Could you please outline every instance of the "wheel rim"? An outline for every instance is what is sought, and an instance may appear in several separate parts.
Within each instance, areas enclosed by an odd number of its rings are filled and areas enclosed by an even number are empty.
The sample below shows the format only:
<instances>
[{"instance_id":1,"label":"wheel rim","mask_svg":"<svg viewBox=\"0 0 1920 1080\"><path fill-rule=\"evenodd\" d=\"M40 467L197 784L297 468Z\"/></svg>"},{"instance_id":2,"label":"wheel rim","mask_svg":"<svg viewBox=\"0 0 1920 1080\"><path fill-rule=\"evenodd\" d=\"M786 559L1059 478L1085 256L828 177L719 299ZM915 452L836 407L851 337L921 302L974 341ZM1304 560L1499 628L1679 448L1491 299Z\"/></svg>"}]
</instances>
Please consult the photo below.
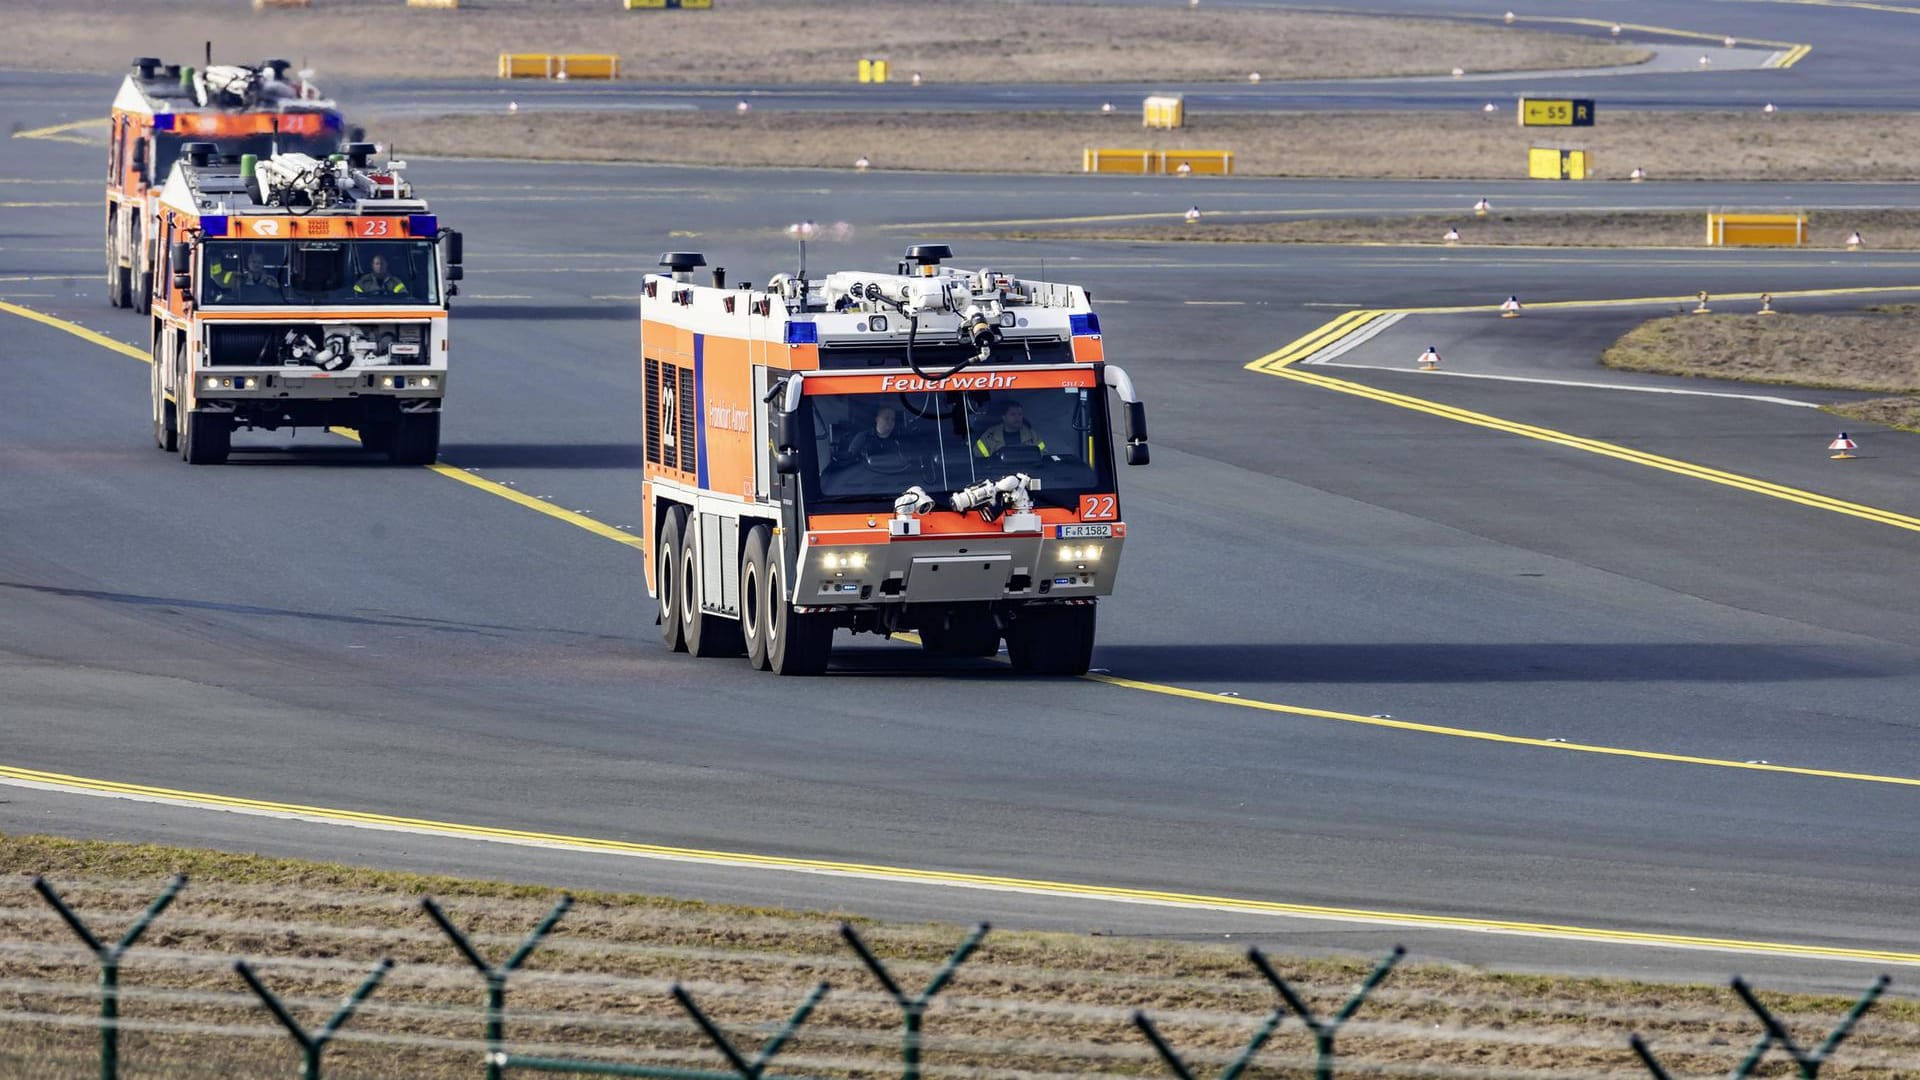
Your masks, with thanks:
<instances>
[{"instance_id":1,"label":"wheel rim","mask_svg":"<svg viewBox=\"0 0 1920 1080\"><path fill-rule=\"evenodd\" d=\"M766 647L770 656L773 652L780 635L782 613L786 610L783 597L785 592L781 585L781 571L778 562L770 562L767 568L769 613L766 622Z\"/></svg>"},{"instance_id":2,"label":"wheel rim","mask_svg":"<svg viewBox=\"0 0 1920 1080\"><path fill-rule=\"evenodd\" d=\"M749 561L743 569L741 589L742 619L742 630L746 640L750 645L758 639L759 604L757 598L757 586L758 572L753 562Z\"/></svg>"},{"instance_id":3,"label":"wheel rim","mask_svg":"<svg viewBox=\"0 0 1920 1080\"><path fill-rule=\"evenodd\" d=\"M669 618L676 616L678 608L678 586L674 563L673 552L670 546L663 545L659 555L657 572L658 588L663 615Z\"/></svg>"},{"instance_id":4,"label":"wheel rim","mask_svg":"<svg viewBox=\"0 0 1920 1080\"><path fill-rule=\"evenodd\" d=\"M683 623L690 628L698 614L693 597L697 595L694 576L696 572L694 549L690 546L683 546L684 553L682 561L683 575L681 583L681 606Z\"/></svg>"}]
</instances>

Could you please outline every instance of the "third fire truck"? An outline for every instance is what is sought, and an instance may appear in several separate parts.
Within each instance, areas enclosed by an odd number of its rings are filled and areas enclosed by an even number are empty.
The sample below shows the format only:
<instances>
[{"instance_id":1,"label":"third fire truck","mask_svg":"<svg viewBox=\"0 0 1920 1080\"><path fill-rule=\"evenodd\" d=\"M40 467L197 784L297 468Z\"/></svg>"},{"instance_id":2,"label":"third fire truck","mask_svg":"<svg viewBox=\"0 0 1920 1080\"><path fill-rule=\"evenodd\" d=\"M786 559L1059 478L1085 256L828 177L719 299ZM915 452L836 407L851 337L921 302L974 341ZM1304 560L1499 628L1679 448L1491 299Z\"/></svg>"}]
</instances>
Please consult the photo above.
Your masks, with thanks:
<instances>
[{"instance_id":1,"label":"third fire truck","mask_svg":"<svg viewBox=\"0 0 1920 1080\"><path fill-rule=\"evenodd\" d=\"M207 142L224 154L270 154L274 148L324 157L338 150L347 136L340 112L303 78L290 82L288 61L271 59L258 66L210 65L200 69L162 64L157 58L137 58L112 103L109 134L109 169L106 189L105 238L108 299L113 306L148 311L155 284L153 270L158 257L145 226L153 211L153 201L187 142Z\"/></svg>"},{"instance_id":2,"label":"third fire truck","mask_svg":"<svg viewBox=\"0 0 1920 1080\"><path fill-rule=\"evenodd\" d=\"M367 449L387 454L397 464L430 464L438 452L441 404L448 372L448 299L461 275L461 235L443 228L401 174L402 164L372 165L370 144L348 144L345 153L323 159L300 153L230 159L208 144L188 144L158 200L151 226L164 260L152 316L152 400L155 443L198 465L225 461L235 429L353 428Z\"/></svg>"},{"instance_id":3,"label":"third fire truck","mask_svg":"<svg viewBox=\"0 0 1920 1080\"><path fill-rule=\"evenodd\" d=\"M647 577L668 646L702 656L745 654L755 666L784 674L814 674L826 668L837 629L884 634L914 631L929 652L993 656L1003 639L1016 670L1078 675L1091 663L1098 599L1113 590L1124 536L1109 417L1110 391L1121 404L1127 464L1149 460L1144 409L1126 372L1105 360L1099 320L1084 288L942 265L952 254L945 245L920 245L892 272L838 271L817 279L779 273L762 288L692 281L700 254L670 253L642 288Z\"/></svg>"}]
</instances>

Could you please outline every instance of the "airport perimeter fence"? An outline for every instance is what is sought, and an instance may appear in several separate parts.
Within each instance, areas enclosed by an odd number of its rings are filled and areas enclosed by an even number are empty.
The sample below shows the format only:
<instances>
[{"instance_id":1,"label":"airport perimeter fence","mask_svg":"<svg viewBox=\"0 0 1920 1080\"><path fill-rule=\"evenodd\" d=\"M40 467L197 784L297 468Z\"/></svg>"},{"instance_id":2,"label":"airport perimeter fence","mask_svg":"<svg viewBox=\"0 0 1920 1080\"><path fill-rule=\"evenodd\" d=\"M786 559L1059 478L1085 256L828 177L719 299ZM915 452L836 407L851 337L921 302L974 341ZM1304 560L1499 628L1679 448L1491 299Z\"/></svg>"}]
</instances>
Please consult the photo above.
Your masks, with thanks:
<instances>
[{"instance_id":1,"label":"airport perimeter fence","mask_svg":"<svg viewBox=\"0 0 1920 1080\"><path fill-rule=\"evenodd\" d=\"M596 1075L680 1080L1165 1077L1465 1077L1920 1076L1920 1008L1910 999L1882 1000L1890 980L1881 975L1850 1005L1777 997L1771 1005L1739 978L1726 990L1492 977L1433 965L1403 965L1399 948L1367 967L1330 960L1280 962L1255 949L1233 952L1164 943L1031 935L992 937L984 923L960 939L943 927L857 927L827 917L728 911L662 901L645 907L553 900L529 890L446 899L231 884L191 888L179 877L156 893L111 880L0 881L0 1077L45 1080L194 1077L418 1080Z\"/></svg>"}]
</instances>

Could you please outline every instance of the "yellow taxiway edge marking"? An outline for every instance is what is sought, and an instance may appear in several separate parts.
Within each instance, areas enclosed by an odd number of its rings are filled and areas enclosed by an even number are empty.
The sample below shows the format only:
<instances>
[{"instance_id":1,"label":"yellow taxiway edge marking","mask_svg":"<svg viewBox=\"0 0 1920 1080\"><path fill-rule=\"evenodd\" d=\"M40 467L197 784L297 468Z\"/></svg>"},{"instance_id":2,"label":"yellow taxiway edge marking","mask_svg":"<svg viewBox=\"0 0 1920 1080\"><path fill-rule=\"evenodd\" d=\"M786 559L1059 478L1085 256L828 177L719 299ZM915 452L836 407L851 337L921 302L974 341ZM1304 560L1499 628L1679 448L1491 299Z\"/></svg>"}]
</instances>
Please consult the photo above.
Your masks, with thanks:
<instances>
[{"instance_id":1,"label":"yellow taxiway edge marking","mask_svg":"<svg viewBox=\"0 0 1920 1080\"><path fill-rule=\"evenodd\" d=\"M1256 710L1403 731L1521 746L1673 763L1795 775L1920 788L1920 778L1862 773L1716 758L1504 734L1280 704L1124 678L1108 674L1090 673L1084 679L1139 691Z\"/></svg>"},{"instance_id":2,"label":"yellow taxiway edge marking","mask_svg":"<svg viewBox=\"0 0 1920 1080\"><path fill-rule=\"evenodd\" d=\"M26 307L0 300L0 310L53 328L145 363L151 363L151 359L145 352L82 326Z\"/></svg>"},{"instance_id":3,"label":"yellow taxiway edge marking","mask_svg":"<svg viewBox=\"0 0 1920 1080\"><path fill-rule=\"evenodd\" d=\"M1920 953L1680 934L1379 909L1353 908L863 863L672 846L524 830L194 792L0 765L0 782L36 788L427 835L755 869L784 870L926 885L983 889L1108 902L1148 904L1250 914L1497 933L1610 943L1691 948L1816 959L1920 965Z\"/></svg>"},{"instance_id":4,"label":"yellow taxiway edge marking","mask_svg":"<svg viewBox=\"0 0 1920 1080\"><path fill-rule=\"evenodd\" d=\"M1617 23L1612 20L1588 17L1552 16L1517 16L1514 22L1555 23L1607 28L1618 25L1624 29L1669 36L1717 42L1723 41L1726 35L1722 33L1712 33L1633 23ZM1736 37L1737 43L1778 48L1793 48L1804 47L1791 42L1753 38ZM1499 19L1505 16L1483 15L1474 17L1484 19Z\"/></svg>"},{"instance_id":5,"label":"yellow taxiway edge marking","mask_svg":"<svg viewBox=\"0 0 1920 1080\"><path fill-rule=\"evenodd\" d=\"M1290 365L1353 334L1374 317L1387 314L1445 314L1495 311L1493 307L1352 311L1244 366L1248 369L1462 423L1543 441L1745 491L1920 533L1920 517L1873 507L1585 437L1505 419L1318 373L1295 370ZM1686 296L1585 302L1569 301L1531 305L1535 309L1643 305L1686 302ZM1914 291L1909 289L1861 288L1803 291L1799 296L1844 295L1867 292ZM1758 294L1730 294L1722 299L1757 298Z\"/></svg>"},{"instance_id":6,"label":"yellow taxiway edge marking","mask_svg":"<svg viewBox=\"0 0 1920 1080\"><path fill-rule=\"evenodd\" d=\"M12 133L12 138L58 141L90 146L98 144L99 140L73 137L71 133L76 131L95 127L106 128L111 123L105 116L83 120L68 122Z\"/></svg>"}]
</instances>

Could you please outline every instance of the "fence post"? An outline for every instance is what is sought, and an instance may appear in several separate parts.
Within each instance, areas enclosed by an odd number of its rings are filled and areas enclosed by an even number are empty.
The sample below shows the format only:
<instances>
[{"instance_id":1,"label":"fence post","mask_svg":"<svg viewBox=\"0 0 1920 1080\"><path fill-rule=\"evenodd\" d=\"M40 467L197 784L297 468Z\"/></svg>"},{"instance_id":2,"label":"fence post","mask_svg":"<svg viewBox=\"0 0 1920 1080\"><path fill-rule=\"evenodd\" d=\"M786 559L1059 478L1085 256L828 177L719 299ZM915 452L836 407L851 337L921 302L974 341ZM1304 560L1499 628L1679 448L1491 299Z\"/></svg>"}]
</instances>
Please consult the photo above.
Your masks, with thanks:
<instances>
[{"instance_id":1,"label":"fence post","mask_svg":"<svg viewBox=\"0 0 1920 1080\"><path fill-rule=\"evenodd\" d=\"M1284 1010L1276 1009L1270 1013L1239 1056L1220 1073L1219 1080L1236 1080L1279 1026L1285 1015ZM1189 1067L1163 1038L1144 1011L1135 1011L1132 1021L1152 1044L1164 1062L1179 1080L1197 1080Z\"/></svg>"},{"instance_id":2,"label":"fence post","mask_svg":"<svg viewBox=\"0 0 1920 1080\"><path fill-rule=\"evenodd\" d=\"M467 936L455 926L431 897L421 897L421 907L446 934L457 949L484 978L487 986L487 1013L485 1033L487 1048L486 1080L501 1080L502 1070L497 1060L503 1040L505 988L508 976L519 968L574 903L571 896L564 893L546 918L536 926L504 963L497 967L490 964L476 950Z\"/></svg>"},{"instance_id":3,"label":"fence post","mask_svg":"<svg viewBox=\"0 0 1920 1080\"><path fill-rule=\"evenodd\" d=\"M910 997L902 989L883 964L869 949L849 923L841 923L841 934L901 1009L903 1019L902 1080L920 1080L922 1019L933 998L948 984L959 967L978 946L990 929L990 924L983 922L952 952L919 995Z\"/></svg>"},{"instance_id":4,"label":"fence post","mask_svg":"<svg viewBox=\"0 0 1920 1080\"><path fill-rule=\"evenodd\" d=\"M260 980L244 960L235 961L234 969L256 994L302 1049L303 1057L301 1080L321 1080L323 1051L336 1033L352 1016L360 1005L376 988L393 966L392 960L384 958L317 1033L308 1033L286 1009L281 1001Z\"/></svg>"},{"instance_id":5,"label":"fence post","mask_svg":"<svg viewBox=\"0 0 1920 1080\"><path fill-rule=\"evenodd\" d=\"M118 1074L119 960L144 933L152 921L170 905L187 882L186 875L175 875L145 911L114 945L108 945L99 940L44 879L36 876L32 883L34 888L71 928L95 957L100 966L101 1003L100 1007L101 1027L100 1075L103 1080L116 1080Z\"/></svg>"},{"instance_id":6,"label":"fence post","mask_svg":"<svg viewBox=\"0 0 1920 1080\"><path fill-rule=\"evenodd\" d=\"M1257 947L1249 949L1249 958L1314 1035L1316 1050L1315 1080L1332 1080L1336 1035L1405 954L1405 947L1396 945L1392 952L1379 963L1331 1020L1318 1019L1311 1009L1277 973Z\"/></svg>"}]
</instances>

